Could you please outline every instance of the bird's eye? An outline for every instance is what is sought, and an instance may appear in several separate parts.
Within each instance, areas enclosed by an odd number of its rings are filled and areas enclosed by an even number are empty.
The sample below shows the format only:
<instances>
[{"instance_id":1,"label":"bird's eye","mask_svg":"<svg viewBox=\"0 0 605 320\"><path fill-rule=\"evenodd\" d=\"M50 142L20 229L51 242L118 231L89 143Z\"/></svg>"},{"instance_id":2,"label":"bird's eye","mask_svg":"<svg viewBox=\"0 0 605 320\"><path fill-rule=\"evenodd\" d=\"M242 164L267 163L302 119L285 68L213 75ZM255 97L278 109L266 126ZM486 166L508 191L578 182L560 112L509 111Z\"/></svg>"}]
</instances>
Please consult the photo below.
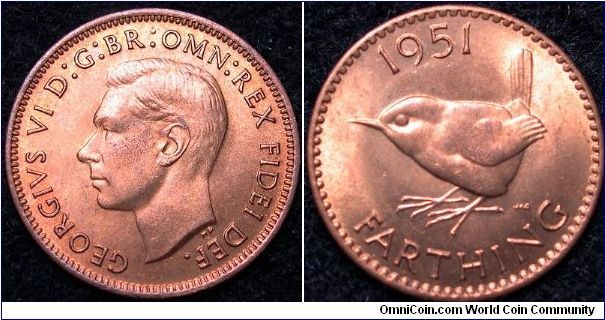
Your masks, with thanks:
<instances>
[{"instance_id":1,"label":"bird's eye","mask_svg":"<svg viewBox=\"0 0 605 320\"><path fill-rule=\"evenodd\" d=\"M408 124L409 120L409 119L407 116L403 114L400 114L395 117L394 122L397 126L404 126Z\"/></svg>"}]
</instances>

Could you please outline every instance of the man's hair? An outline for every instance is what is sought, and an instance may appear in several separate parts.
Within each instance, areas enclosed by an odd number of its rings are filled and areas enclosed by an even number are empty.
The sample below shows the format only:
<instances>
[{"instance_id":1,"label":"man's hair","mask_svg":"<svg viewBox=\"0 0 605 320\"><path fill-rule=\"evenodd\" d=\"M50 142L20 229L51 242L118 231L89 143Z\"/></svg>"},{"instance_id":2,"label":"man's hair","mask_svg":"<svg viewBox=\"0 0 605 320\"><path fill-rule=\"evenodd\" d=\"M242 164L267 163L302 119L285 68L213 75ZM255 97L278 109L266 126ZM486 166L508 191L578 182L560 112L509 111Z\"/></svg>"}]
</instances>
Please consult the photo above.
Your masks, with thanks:
<instances>
[{"instance_id":1,"label":"man's hair","mask_svg":"<svg viewBox=\"0 0 605 320\"><path fill-rule=\"evenodd\" d=\"M191 64L181 63L168 59L156 59L139 60L122 63L108 73L107 84L110 88L125 86L132 86L130 90L136 99L135 107L131 112L140 119L173 123L178 123L189 130L191 138L188 148L193 155L194 161L201 166L192 166L191 170L204 169L205 173L209 175L223 141L227 125L227 113L224 99L216 79L208 72Z\"/></svg>"}]
</instances>

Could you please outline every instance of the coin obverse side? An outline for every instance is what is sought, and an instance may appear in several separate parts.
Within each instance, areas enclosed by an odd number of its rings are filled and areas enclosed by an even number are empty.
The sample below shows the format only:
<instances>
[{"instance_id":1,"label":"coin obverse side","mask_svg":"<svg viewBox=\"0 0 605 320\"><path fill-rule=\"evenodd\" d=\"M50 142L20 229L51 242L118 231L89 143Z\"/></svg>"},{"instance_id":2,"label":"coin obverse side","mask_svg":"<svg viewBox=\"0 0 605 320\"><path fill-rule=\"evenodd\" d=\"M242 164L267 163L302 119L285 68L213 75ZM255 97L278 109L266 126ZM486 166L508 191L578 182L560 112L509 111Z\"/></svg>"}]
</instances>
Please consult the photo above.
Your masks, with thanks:
<instances>
[{"instance_id":1,"label":"coin obverse side","mask_svg":"<svg viewBox=\"0 0 605 320\"><path fill-rule=\"evenodd\" d=\"M441 6L414 11L395 18L373 30L349 49L326 80L315 105L308 136L308 165L313 194L322 217L337 242L354 261L375 278L405 293L431 299L470 300L493 298L528 284L561 260L578 239L594 209L602 182L603 157L602 128L595 103L581 74L561 49L543 34L521 21L497 11L467 6Z\"/></svg>"},{"instance_id":2,"label":"coin obverse side","mask_svg":"<svg viewBox=\"0 0 605 320\"><path fill-rule=\"evenodd\" d=\"M208 288L230 277L250 263L267 245L281 225L293 199L300 159L298 136L294 114L286 93L273 71L257 52L232 32L212 21L179 11L160 9L140 9L108 15L86 24L64 37L42 57L26 79L15 101L8 127L6 151L9 184L21 218L38 243L59 265L86 282L114 293L139 297L178 296Z\"/></svg>"}]
</instances>

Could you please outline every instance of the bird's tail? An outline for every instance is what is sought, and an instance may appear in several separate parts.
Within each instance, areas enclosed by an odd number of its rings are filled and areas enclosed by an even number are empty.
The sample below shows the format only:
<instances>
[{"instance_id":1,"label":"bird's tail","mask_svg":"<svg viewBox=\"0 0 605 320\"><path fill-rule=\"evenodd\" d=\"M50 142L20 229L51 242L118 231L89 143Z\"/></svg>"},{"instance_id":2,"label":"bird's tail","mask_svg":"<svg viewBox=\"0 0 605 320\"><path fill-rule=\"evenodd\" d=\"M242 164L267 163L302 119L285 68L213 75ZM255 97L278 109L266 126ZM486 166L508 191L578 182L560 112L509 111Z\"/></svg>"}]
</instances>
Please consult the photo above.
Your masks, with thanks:
<instances>
[{"instance_id":1,"label":"bird's tail","mask_svg":"<svg viewBox=\"0 0 605 320\"><path fill-rule=\"evenodd\" d=\"M531 103L531 96L533 69L532 52L526 49L522 49L519 53L512 58L510 63L509 70L510 77L511 99L510 110L513 116L525 114L529 114L529 110Z\"/></svg>"}]
</instances>

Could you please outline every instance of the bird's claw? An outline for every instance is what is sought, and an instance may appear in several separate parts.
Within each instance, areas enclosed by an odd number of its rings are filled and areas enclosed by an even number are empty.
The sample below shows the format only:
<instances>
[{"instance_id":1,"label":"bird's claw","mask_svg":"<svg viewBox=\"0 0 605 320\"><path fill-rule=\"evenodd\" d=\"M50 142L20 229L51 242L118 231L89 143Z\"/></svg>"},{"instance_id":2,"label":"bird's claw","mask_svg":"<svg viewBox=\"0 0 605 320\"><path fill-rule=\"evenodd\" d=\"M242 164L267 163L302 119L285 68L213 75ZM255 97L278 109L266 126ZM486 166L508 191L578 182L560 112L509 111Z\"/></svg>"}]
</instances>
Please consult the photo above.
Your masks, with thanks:
<instances>
[{"instance_id":1,"label":"bird's claw","mask_svg":"<svg viewBox=\"0 0 605 320\"><path fill-rule=\"evenodd\" d=\"M461 207L463 208L449 208L430 212L427 216L439 216L426 222L425 227L428 227L436 223L446 220L448 220L460 215L469 211L466 207Z\"/></svg>"},{"instance_id":2,"label":"bird's claw","mask_svg":"<svg viewBox=\"0 0 605 320\"><path fill-rule=\"evenodd\" d=\"M397 206L397 212L411 209L415 209L410 215L410 219L422 213L428 212L427 217L431 218L426 223L423 227L427 228L439 222L450 220L459 217L457 222L450 231L452 237L456 236L458 229L466 219L471 212L498 213L504 212L504 209L498 206L486 207L478 207L484 198L480 197L471 202L468 198L463 196L455 197L450 196L458 191L459 187L455 187L438 198L407 195L401 197L401 204ZM463 207L447 208L435 210L430 210L440 205L448 203L461 203L469 203Z\"/></svg>"},{"instance_id":3,"label":"bird's claw","mask_svg":"<svg viewBox=\"0 0 605 320\"><path fill-rule=\"evenodd\" d=\"M472 212L495 213L500 213L505 212L503 208L498 206L486 207L480 207L476 206L483 200L479 198L472 203L464 207L460 208L450 208L439 210L433 211L428 214L429 218L430 217L438 216L430 220L425 224L425 227L429 227L429 226L439 222L452 219L460 216L460 217L454 226L450 229L450 235L455 236L458 229L468 216Z\"/></svg>"},{"instance_id":4,"label":"bird's claw","mask_svg":"<svg viewBox=\"0 0 605 320\"><path fill-rule=\"evenodd\" d=\"M494 206L490 207L476 207L471 210L477 212L490 213L500 213L504 212L504 208L497 206ZM431 211L426 215L430 217L434 216L438 216L453 212L450 210L462 209L460 208L446 208L448 209L437 210Z\"/></svg>"},{"instance_id":5,"label":"bird's claw","mask_svg":"<svg viewBox=\"0 0 605 320\"><path fill-rule=\"evenodd\" d=\"M429 227L429 226L441 221L452 219L458 216L462 216L451 229L450 234L455 237L457 230L462 223L473 210L483 201L483 197L480 197L464 207L458 208L450 208L439 210L436 212L432 212L428 214L434 213L432 215L439 215L438 217L430 220L425 224L425 227Z\"/></svg>"},{"instance_id":6,"label":"bird's claw","mask_svg":"<svg viewBox=\"0 0 605 320\"><path fill-rule=\"evenodd\" d=\"M457 186L438 198L408 195L404 195L401 199L401 202L412 201L417 201L419 202L405 203L401 204L397 206L397 212L403 211L409 209L416 208L420 208L410 214L411 219L421 213L428 211L441 204L448 203L468 202L470 200L468 198L461 196L462 197L449 198L453 193L459 189Z\"/></svg>"},{"instance_id":7,"label":"bird's claw","mask_svg":"<svg viewBox=\"0 0 605 320\"><path fill-rule=\"evenodd\" d=\"M411 209L415 209L410 215L410 219L422 213L428 212L427 217L431 218L425 223L425 228L430 226L439 222L450 220L459 217L455 225L451 228L450 233L454 237L457 231L460 226L466 219L471 212L496 213L500 213L505 210L499 206L483 207L478 206L485 198L480 197L471 202L469 199L463 196L451 197L460 187L455 187L439 197L434 198L421 196L405 195L401 198L401 204L397 206L397 212ZM448 203L469 203L462 207L447 208L430 211L440 205Z\"/></svg>"}]
</instances>

